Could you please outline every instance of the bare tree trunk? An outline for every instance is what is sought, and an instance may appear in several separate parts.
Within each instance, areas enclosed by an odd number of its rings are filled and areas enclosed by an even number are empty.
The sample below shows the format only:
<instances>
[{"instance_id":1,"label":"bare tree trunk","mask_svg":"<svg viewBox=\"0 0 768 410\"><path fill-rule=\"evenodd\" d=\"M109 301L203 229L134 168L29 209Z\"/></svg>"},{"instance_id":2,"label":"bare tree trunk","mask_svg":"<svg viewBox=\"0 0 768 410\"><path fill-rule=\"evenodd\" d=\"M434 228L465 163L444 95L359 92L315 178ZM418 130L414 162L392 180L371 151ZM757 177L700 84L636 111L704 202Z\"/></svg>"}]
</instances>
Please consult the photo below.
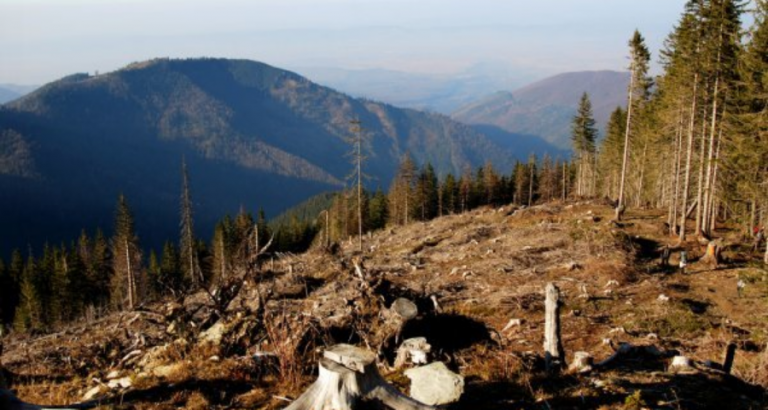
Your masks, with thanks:
<instances>
[{"instance_id":1,"label":"bare tree trunk","mask_svg":"<svg viewBox=\"0 0 768 410\"><path fill-rule=\"evenodd\" d=\"M624 204L625 186L626 176L629 158L629 148L631 124L631 118L633 102L634 98L633 99L634 83L635 79L634 66L631 70L628 100L626 125L621 174L619 189L619 195L618 202L615 214L615 220L620 221L622 216Z\"/></svg>"},{"instance_id":2,"label":"bare tree trunk","mask_svg":"<svg viewBox=\"0 0 768 410\"><path fill-rule=\"evenodd\" d=\"M131 261L130 248L129 243L127 237L124 242L126 255L127 278L128 286L128 291L129 309L132 310L135 308L135 280Z\"/></svg>"},{"instance_id":3,"label":"bare tree trunk","mask_svg":"<svg viewBox=\"0 0 768 410\"><path fill-rule=\"evenodd\" d=\"M528 204L529 208L532 204L533 192L534 174L534 171L535 167L533 162L531 165L530 163L529 187Z\"/></svg>"},{"instance_id":4,"label":"bare tree trunk","mask_svg":"<svg viewBox=\"0 0 768 410\"><path fill-rule=\"evenodd\" d=\"M560 325L559 299L560 295L559 290L553 283L547 283L545 290L546 297L545 304L545 339L544 344L546 368L548 372L556 371L563 367L564 363L564 353L561 340Z\"/></svg>"},{"instance_id":5,"label":"bare tree trunk","mask_svg":"<svg viewBox=\"0 0 768 410\"><path fill-rule=\"evenodd\" d=\"M643 207L643 197L644 183L646 163L647 153L648 144L646 139L644 142L643 151L641 158L639 178L639 183L637 195L637 202L638 206Z\"/></svg>"},{"instance_id":6,"label":"bare tree trunk","mask_svg":"<svg viewBox=\"0 0 768 410\"><path fill-rule=\"evenodd\" d=\"M670 211L670 217L669 222L670 234L677 234L676 223L677 225L677 214L679 197L680 181L680 174L682 158L683 122L683 110L681 106L679 115L675 157L674 172L674 183L673 196Z\"/></svg>"},{"instance_id":7,"label":"bare tree trunk","mask_svg":"<svg viewBox=\"0 0 768 410\"><path fill-rule=\"evenodd\" d=\"M697 102L698 72L694 76L694 80L690 116L690 120L688 132L688 143L686 159L686 168L683 191L683 196L681 206L682 212L679 231L679 240L684 242L686 233L686 222L687 216L686 209L689 197L691 170L691 165L693 153L693 145Z\"/></svg>"},{"instance_id":8,"label":"bare tree trunk","mask_svg":"<svg viewBox=\"0 0 768 410\"><path fill-rule=\"evenodd\" d=\"M709 228L709 217L712 189L712 180L714 169L714 154L717 134L716 132L718 123L717 119L718 115L719 76L715 79L713 103L711 117L711 122L709 143L707 157L707 166L704 187L704 198L702 216L702 226L701 228L706 235L710 235Z\"/></svg>"},{"instance_id":9,"label":"bare tree trunk","mask_svg":"<svg viewBox=\"0 0 768 410\"><path fill-rule=\"evenodd\" d=\"M705 157L707 137L707 129L708 121L707 114L705 111L702 120L702 126L700 134L699 161L697 185L697 204L695 220L695 233L697 236L701 235L702 231L703 196L704 184Z\"/></svg>"}]
</instances>

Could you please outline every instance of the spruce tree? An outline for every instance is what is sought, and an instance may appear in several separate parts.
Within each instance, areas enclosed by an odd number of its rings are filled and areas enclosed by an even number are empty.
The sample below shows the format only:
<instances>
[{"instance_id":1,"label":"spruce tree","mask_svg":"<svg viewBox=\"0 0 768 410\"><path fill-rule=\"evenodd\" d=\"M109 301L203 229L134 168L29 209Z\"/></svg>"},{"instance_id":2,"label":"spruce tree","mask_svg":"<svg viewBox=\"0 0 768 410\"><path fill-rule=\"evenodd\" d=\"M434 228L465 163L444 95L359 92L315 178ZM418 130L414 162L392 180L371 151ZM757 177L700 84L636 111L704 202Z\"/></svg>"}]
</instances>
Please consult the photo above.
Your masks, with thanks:
<instances>
[{"instance_id":1,"label":"spruce tree","mask_svg":"<svg viewBox=\"0 0 768 410\"><path fill-rule=\"evenodd\" d=\"M580 99L576 115L572 121L572 141L578 169L577 174L577 196L594 196L594 191L595 171L594 163L596 152L596 141L598 133L592 111L592 104L586 91Z\"/></svg>"},{"instance_id":2,"label":"spruce tree","mask_svg":"<svg viewBox=\"0 0 768 410\"><path fill-rule=\"evenodd\" d=\"M647 74L649 67L650 53L645 45L645 40L637 29L629 43L630 51L630 84L628 90L627 117L624 141L622 164L622 170L619 185L619 197L615 216L616 220L621 220L625 205L625 185L629 162L629 155L631 143L631 137L633 130L633 124L632 115L633 111L639 109L640 104L647 98L651 84Z\"/></svg>"},{"instance_id":3,"label":"spruce tree","mask_svg":"<svg viewBox=\"0 0 768 410\"><path fill-rule=\"evenodd\" d=\"M113 270L110 293L112 304L115 308L122 310L126 309L133 310L140 302L141 298L139 294L140 284L141 257L138 238L135 232L133 216L125 198L121 193L118 199L115 216L114 234L111 241L112 255L112 266Z\"/></svg>"},{"instance_id":4,"label":"spruce tree","mask_svg":"<svg viewBox=\"0 0 768 410\"><path fill-rule=\"evenodd\" d=\"M203 279L196 250L196 243L194 233L194 226L192 205L186 161L182 158L182 167L181 171L182 177L181 198L180 215L181 213L180 226L181 230L180 235L179 247L181 255L182 265L185 278L193 289L197 288L202 285Z\"/></svg>"}]
</instances>

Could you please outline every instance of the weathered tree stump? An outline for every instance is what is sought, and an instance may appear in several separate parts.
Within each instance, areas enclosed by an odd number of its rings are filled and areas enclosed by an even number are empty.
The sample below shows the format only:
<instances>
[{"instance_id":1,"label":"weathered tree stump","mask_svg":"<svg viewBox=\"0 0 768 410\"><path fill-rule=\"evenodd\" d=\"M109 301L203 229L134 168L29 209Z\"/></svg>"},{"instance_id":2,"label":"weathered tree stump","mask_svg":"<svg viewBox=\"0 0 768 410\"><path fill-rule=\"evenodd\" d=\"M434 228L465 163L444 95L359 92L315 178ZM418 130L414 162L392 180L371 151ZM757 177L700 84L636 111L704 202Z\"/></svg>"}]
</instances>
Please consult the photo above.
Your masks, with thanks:
<instances>
[{"instance_id":1,"label":"weathered tree stump","mask_svg":"<svg viewBox=\"0 0 768 410\"><path fill-rule=\"evenodd\" d=\"M717 267L720 261L721 246L715 241L710 241L707 246L706 254L702 257L702 262L703 262L714 267Z\"/></svg>"},{"instance_id":2,"label":"weathered tree stump","mask_svg":"<svg viewBox=\"0 0 768 410\"><path fill-rule=\"evenodd\" d=\"M735 357L736 349L737 347L735 343L731 342L726 347L724 354L722 369L726 374L730 374L732 369L733 364Z\"/></svg>"},{"instance_id":3,"label":"weathered tree stump","mask_svg":"<svg viewBox=\"0 0 768 410\"><path fill-rule=\"evenodd\" d=\"M549 372L560 370L564 364L564 353L561 340L560 321L560 308L559 299L560 295L559 290L553 283L547 283L545 291L546 296L545 307L545 338L544 345L546 370Z\"/></svg>"},{"instance_id":4,"label":"weathered tree stump","mask_svg":"<svg viewBox=\"0 0 768 410\"><path fill-rule=\"evenodd\" d=\"M300 397L284 410L354 410L356 405L362 402L372 402L387 408L395 410L428 410L437 408L416 401L404 395L384 380L378 372L375 361L375 355L371 352L347 344L340 344L332 347L324 352L324 356L319 363L319 373L317 381L305 391Z\"/></svg>"}]
</instances>

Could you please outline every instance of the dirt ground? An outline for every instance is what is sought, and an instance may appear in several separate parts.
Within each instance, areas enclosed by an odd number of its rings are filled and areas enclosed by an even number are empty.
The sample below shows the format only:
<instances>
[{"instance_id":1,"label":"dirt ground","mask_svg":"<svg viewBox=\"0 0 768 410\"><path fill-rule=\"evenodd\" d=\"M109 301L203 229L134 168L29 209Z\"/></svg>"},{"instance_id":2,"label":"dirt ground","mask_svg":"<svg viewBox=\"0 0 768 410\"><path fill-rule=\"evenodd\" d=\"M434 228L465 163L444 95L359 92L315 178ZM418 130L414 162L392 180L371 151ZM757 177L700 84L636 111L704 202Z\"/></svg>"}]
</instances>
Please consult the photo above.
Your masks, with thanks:
<instances>
[{"instance_id":1,"label":"dirt ground","mask_svg":"<svg viewBox=\"0 0 768 410\"><path fill-rule=\"evenodd\" d=\"M765 409L768 384L768 272L734 228L724 227L716 233L722 240L722 261L716 266L698 260L707 247L694 239L681 245L666 233L661 212L630 210L621 224L611 221L613 211L605 203L585 202L518 208L485 209L387 229L364 238L364 254L355 253L354 244L346 243L335 253L312 251L303 255L280 255L264 261L257 277L252 278L220 323L220 332L199 332L205 307L183 322L168 323L170 304L155 303L138 312L126 312L75 325L48 336L13 335L6 338L2 362L19 397L30 402L56 404L79 402L90 389L106 408L283 408L315 379L317 359L324 346L347 342L378 352L384 377L407 393L409 380L391 367L397 343L387 327L386 308L402 296L417 304L420 315L400 328L397 341L422 335L433 347L431 360L441 360L466 379L465 394L449 409L570 409L574 408ZM588 352L597 364L615 353L624 342L640 348L590 372L549 375L543 370L544 286L551 281L560 289L563 346L568 364L576 351ZM729 342L738 346L732 375L717 369ZM669 371L673 355L691 358L694 368L683 372ZM267 301L263 317L249 314L257 294ZM205 306L207 295L197 294L183 304ZM687 251L689 263L684 272L678 266L681 250ZM671 250L668 267L658 262L665 246ZM120 379L128 379L130 386L107 386ZM740 278L746 285L740 296L736 288ZM363 279L356 272L355 266L362 267Z\"/></svg>"}]
</instances>

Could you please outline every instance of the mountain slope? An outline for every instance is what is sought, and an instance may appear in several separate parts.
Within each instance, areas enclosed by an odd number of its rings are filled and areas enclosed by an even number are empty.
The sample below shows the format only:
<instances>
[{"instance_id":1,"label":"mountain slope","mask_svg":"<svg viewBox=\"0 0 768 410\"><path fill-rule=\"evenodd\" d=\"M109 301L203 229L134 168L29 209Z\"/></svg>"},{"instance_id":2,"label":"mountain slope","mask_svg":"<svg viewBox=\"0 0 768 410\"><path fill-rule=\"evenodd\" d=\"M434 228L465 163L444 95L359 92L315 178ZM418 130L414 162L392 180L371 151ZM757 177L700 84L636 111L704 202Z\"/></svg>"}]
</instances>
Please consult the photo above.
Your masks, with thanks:
<instances>
[{"instance_id":1,"label":"mountain slope","mask_svg":"<svg viewBox=\"0 0 768 410\"><path fill-rule=\"evenodd\" d=\"M355 99L313 83L293 73L252 61L212 59L180 60L163 59L133 64L116 72L95 76L76 74L47 85L0 108L0 226L4 227L0 243L0 250L74 238L81 228L110 227L114 203L120 191L125 193L136 214L139 233L151 246L176 236L181 158L185 157L189 167L200 235L207 238L215 221L227 212L263 207L270 216L314 194L341 187L350 169L346 156L349 121L359 117L365 128L371 148L365 171L376 179L372 183L387 187L402 155L407 151L420 163L430 161L440 173L455 172L491 160L500 170L508 171L513 153L498 146L479 133L444 116L400 109L384 104Z\"/></svg>"},{"instance_id":2,"label":"mountain slope","mask_svg":"<svg viewBox=\"0 0 768 410\"><path fill-rule=\"evenodd\" d=\"M585 91L589 94L593 107L594 116L599 126L604 127L612 111L618 106L624 106L629 78L627 73L610 71L562 73L511 92L498 92L466 106L458 110L451 116L455 119L470 124L492 125L515 134L537 135L562 149L570 149L570 124L581 96Z\"/></svg>"}]
</instances>

